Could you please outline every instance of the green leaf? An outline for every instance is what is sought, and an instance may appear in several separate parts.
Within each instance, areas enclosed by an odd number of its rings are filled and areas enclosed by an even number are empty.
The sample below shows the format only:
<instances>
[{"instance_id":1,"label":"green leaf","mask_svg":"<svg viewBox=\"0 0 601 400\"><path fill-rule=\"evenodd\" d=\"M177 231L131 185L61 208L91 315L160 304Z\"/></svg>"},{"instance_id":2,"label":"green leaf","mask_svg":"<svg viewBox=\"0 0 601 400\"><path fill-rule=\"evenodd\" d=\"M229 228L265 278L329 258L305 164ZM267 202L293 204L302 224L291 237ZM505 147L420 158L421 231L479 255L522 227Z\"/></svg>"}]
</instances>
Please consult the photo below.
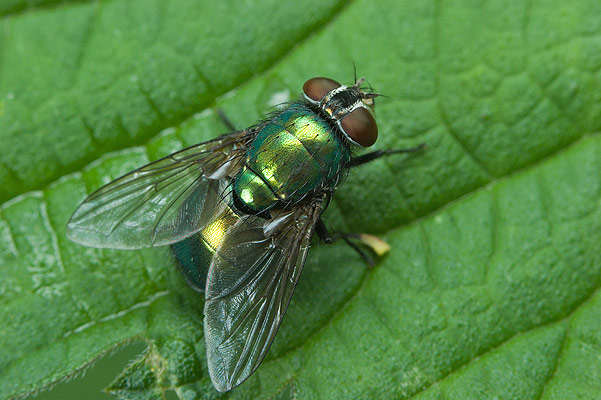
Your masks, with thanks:
<instances>
[{"instance_id":1,"label":"green leaf","mask_svg":"<svg viewBox=\"0 0 601 400\"><path fill-rule=\"evenodd\" d=\"M184 146L214 137L225 130L212 110L222 108L238 127L249 126L282 95L296 96L306 78L321 75L352 82L352 64L384 95L376 109L381 134L377 148L402 148L427 143L425 152L380 160L352 171L324 217L334 230L376 233L390 242L392 250L371 270L345 245L314 245L287 315L265 362L247 382L224 397L241 398L287 398L546 399L595 398L601 390L601 209L601 3L595 0L521 2L460 0L456 1L252 2L146 1L64 2L14 0L1 6L0 143L0 288L0 399L35 393L76 374L116 346L136 339L148 343L147 353L120 374L108 390L120 399L159 398L170 388L181 398L218 398L208 379L202 330L203 299L185 286L166 250L118 251L84 248L65 238L65 222L85 195L118 175Z\"/></svg>"}]
</instances>

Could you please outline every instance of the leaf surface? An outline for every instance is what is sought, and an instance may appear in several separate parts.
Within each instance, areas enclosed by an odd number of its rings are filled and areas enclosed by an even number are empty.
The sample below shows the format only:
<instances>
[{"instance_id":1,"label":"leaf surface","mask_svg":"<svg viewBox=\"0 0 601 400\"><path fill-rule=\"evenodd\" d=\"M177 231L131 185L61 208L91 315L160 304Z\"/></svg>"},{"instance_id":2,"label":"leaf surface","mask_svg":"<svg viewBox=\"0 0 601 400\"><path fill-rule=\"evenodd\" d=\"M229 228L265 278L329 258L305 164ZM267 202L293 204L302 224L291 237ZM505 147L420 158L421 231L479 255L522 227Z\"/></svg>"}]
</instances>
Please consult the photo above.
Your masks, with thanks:
<instances>
[{"instance_id":1,"label":"leaf surface","mask_svg":"<svg viewBox=\"0 0 601 400\"><path fill-rule=\"evenodd\" d=\"M353 67L387 98L378 99L379 148L401 148L427 143L424 153L387 158L353 170L324 215L332 230L375 233L385 238L393 249L370 271L346 245L314 245L287 314L267 359L251 378L226 398L292 398L541 399L594 398L601 389L601 294L601 175L601 3L595 0L514 2L432 1L408 2L299 2L209 3L186 1L27 2L15 0L0 7L0 141L0 305L0 399L34 393L74 374L118 345L135 339L148 342L148 352L119 376L108 390L121 399L161 398L165 390L174 389L180 398L213 398L218 395L208 379L202 330L203 299L186 287L166 250L116 251L84 248L65 238L65 222L86 193L145 162L225 132L213 109L221 108L237 127L249 126L281 98L296 96L306 78L323 75L350 83Z\"/></svg>"}]
</instances>

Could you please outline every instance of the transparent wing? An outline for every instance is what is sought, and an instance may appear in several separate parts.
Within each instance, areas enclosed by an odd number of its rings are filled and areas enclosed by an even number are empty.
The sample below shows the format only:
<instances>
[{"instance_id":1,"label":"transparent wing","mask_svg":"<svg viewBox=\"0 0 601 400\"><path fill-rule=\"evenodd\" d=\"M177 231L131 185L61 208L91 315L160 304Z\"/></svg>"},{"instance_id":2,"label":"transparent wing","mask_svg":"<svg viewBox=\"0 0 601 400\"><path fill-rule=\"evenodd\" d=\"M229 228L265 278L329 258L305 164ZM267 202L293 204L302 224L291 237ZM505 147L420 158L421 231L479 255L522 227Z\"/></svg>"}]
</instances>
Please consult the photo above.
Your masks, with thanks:
<instances>
[{"instance_id":1,"label":"transparent wing","mask_svg":"<svg viewBox=\"0 0 601 400\"><path fill-rule=\"evenodd\" d=\"M269 221L249 216L243 217L231 227L213 258L207 281L204 326L209 372L214 385L220 391L226 391L240 384L252 374L264 358L274 338L288 305L304 264L314 227L321 213L321 200L312 204L287 211Z\"/></svg>"},{"instance_id":2,"label":"transparent wing","mask_svg":"<svg viewBox=\"0 0 601 400\"><path fill-rule=\"evenodd\" d=\"M240 166L243 144L248 131L239 131L182 150L131 172L111 182L92 194L76 209L67 226L67 235L73 241L92 247L130 249L166 245L182 240L192 235L214 220L226 206L220 198L227 186L227 177L233 175Z\"/></svg>"}]
</instances>

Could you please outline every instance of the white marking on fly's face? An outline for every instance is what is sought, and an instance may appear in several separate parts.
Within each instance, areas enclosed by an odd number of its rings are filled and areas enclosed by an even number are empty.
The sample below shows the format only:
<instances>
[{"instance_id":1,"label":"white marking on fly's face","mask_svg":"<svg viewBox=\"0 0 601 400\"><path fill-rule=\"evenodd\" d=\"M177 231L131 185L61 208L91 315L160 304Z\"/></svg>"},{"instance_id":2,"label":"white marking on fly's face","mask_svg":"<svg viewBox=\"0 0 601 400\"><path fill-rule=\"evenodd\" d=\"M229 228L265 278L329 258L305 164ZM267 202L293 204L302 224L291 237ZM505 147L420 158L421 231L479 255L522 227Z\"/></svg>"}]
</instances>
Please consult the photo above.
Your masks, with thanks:
<instances>
[{"instance_id":1,"label":"white marking on fly's face","mask_svg":"<svg viewBox=\"0 0 601 400\"><path fill-rule=\"evenodd\" d=\"M307 95L307 94L304 93L302 94L305 99L306 100L311 103L315 104L319 104L321 102L319 101L314 100Z\"/></svg>"},{"instance_id":2,"label":"white marking on fly's face","mask_svg":"<svg viewBox=\"0 0 601 400\"><path fill-rule=\"evenodd\" d=\"M350 114L353 111L358 108L363 108L367 109L367 108L363 103L361 100L357 100L357 101L348 107L347 106L344 110L346 115Z\"/></svg>"},{"instance_id":3,"label":"white marking on fly's face","mask_svg":"<svg viewBox=\"0 0 601 400\"><path fill-rule=\"evenodd\" d=\"M336 95L344 91L350 90L348 86L344 86L334 89L324 96L324 97L320 103L322 104L323 109L330 100ZM342 112L345 116L349 114L357 108L362 107L367 108L363 102L361 98L356 98L355 102L337 112L339 113Z\"/></svg>"},{"instance_id":4,"label":"white marking on fly's face","mask_svg":"<svg viewBox=\"0 0 601 400\"><path fill-rule=\"evenodd\" d=\"M329 97L333 97L335 94L339 93L348 89L348 86L343 85L329 92Z\"/></svg>"}]
</instances>

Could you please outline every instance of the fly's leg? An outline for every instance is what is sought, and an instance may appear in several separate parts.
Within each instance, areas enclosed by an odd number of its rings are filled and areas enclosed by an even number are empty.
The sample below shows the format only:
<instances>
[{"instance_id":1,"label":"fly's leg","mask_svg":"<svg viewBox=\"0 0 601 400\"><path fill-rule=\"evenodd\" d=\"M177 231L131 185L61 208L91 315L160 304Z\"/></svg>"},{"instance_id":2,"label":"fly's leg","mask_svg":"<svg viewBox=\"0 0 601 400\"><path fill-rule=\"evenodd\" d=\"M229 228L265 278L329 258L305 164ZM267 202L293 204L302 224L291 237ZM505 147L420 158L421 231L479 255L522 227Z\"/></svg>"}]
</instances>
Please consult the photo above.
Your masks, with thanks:
<instances>
[{"instance_id":1,"label":"fly's leg","mask_svg":"<svg viewBox=\"0 0 601 400\"><path fill-rule=\"evenodd\" d=\"M216 109L216 112L219 117L224 125L232 132L237 131L236 127L233 124L221 109Z\"/></svg>"},{"instance_id":2,"label":"fly's leg","mask_svg":"<svg viewBox=\"0 0 601 400\"><path fill-rule=\"evenodd\" d=\"M373 257L369 256L366 252L350 240L351 239L359 240L362 243L370 247L376 254L380 255L388 251L380 252L375 248L370 245L370 244L363 240L363 237L368 236L374 238L373 236L369 235L353 233L339 234L331 235L321 218L318 221L315 229L318 235L323 242L327 244L331 244L341 239L353 249L364 261L368 266L368 268L372 268L375 264ZM378 241L384 242L376 238ZM386 243L385 246L389 246Z\"/></svg>"},{"instance_id":3,"label":"fly's leg","mask_svg":"<svg viewBox=\"0 0 601 400\"><path fill-rule=\"evenodd\" d=\"M344 240L366 263L370 269L375 263L373 257L369 256L364 250L351 241L351 239L356 241L370 248L376 255L380 256L385 254L390 250L390 246L384 241L376 236L360 233L348 233L331 235L321 218L317 222L315 230L322 241L327 244L331 244L340 239ZM375 160L381 157L396 154L417 152L425 148L425 142L415 147L406 149L384 150L379 150L356 157L350 158L349 167L355 167Z\"/></svg>"},{"instance_id":4,"label":"fly's leg","mask_svg":"<svg viewBox=\"0 0 601 400\"><path fill-rule=\"evenodd\" d=\"M358 166L375 160L381 157L396 154L407 153L411 153L419 151L425 148L425 142L415 147L406 149L386 150L380 150L365 154L360 156L354 157L350 160L349 166L352 167Z\"/></svg>"},{"instance_id":5,"label":"fly's leg","mask_svg":"<svg viewBox=\"0 0 601 400\"><path fill-rule=\"evenodd\" d=\"M319 237L324 243L329 244L331 244L335 241L320 217L316 225L315 230Z\"/></svg>"}]
</instances>

